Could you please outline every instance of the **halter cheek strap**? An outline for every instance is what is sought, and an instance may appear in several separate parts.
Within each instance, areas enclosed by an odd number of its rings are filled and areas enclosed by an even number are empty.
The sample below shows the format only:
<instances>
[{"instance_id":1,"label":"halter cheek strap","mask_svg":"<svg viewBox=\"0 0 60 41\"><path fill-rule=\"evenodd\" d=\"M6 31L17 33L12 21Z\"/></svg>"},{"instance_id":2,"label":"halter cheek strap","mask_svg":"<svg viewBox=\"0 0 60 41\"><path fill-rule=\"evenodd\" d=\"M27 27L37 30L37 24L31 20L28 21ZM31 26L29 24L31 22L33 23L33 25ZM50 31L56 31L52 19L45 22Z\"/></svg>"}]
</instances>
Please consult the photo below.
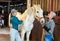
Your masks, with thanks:
<instances>
[{"instance_id":1,"label":"halter cheek strap","mask_svg":"<svg viewBox=\"0 0 60 41\"><path fill-rule=\"evenodd\" d=\"M40 20L44 17L41 17L35 16Z\"/></svg>"}]
</instances>

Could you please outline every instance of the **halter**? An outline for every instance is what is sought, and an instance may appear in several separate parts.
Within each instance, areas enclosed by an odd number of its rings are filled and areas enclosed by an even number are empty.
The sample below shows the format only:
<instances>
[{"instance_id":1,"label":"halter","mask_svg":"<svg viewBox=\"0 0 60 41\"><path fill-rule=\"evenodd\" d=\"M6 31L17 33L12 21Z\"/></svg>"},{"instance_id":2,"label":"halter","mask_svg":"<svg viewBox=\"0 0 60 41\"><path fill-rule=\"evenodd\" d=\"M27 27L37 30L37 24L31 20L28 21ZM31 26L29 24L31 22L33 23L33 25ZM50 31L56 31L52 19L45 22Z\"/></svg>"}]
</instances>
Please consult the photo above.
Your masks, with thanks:
<instances>
[{"instance_id":1,"label":"halter","mask_svg":"<svg viewBox=\"0 0 60 41\"><path fill-rule=\"evenodd\" d=\"M41 19L45 17L41 17L35 16L38 18L39 18L40 21Z\"/></svg>"}]
</instances>

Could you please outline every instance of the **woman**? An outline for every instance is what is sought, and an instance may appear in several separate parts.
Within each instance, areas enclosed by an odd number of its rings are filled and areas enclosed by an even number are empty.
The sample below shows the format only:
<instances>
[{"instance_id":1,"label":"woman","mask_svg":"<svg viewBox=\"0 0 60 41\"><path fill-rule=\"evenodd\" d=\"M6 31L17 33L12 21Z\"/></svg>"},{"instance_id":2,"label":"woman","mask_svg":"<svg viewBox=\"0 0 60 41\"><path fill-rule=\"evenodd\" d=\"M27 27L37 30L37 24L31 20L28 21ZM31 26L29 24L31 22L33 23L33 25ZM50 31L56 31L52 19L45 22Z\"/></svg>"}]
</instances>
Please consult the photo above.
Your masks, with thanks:
<instances>
[{"instance_id":1,"label":"woman","mask_svg":"<svg viewBox=\"0 0 60 41\"><path fill-rule=\"evenodd\" d=\"M45 29L46 33L45 34L45 41L52 41L53 37L53 32L55 27L55 23L53 19L56 15L55 13L51 11L48 15L48 17L47 15L48 21L46 21L45 26L46 26Z\"/></svg>"},{"instance_id":2,"label":"woman","mask_svg":"<svg viewBox=\"0 0 60 41\"><path fill-rule=\"evenodd\" d=\"M18 25L23 23L23 21L22 20L18 20L17 16L16 18L17 12L17 10L13 9L11 11L12 16L10 20L12 25L12 27L10 31L10 41L15 41L16 38L16 41L22 41L19 34L18 29Z\"/></svg>"}]
</instances>

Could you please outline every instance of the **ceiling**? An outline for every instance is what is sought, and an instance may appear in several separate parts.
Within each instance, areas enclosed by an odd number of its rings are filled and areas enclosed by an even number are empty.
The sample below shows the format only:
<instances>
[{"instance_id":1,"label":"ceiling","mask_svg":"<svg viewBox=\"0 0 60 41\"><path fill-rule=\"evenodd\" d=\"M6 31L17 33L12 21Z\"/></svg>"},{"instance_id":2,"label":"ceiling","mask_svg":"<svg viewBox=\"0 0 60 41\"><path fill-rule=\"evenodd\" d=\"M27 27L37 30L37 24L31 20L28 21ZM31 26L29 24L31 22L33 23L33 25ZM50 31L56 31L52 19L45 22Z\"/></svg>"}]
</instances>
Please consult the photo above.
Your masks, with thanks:
<instances>
[{"instance_id":1,"label":"ceiling","mask_svg":"<svg viewBox=\"0 0 60 41\"><path fill-rule=\"evenodd\" d=\"M12 1L16 2L20 1L21 2L25 2L27 0L0 0L0 2L12 2Z\"/></svg>"},{"instance_id":2,"label":"ceiling","mask_svg":"<svg viewBox=\"0 0 60 41\"><path fill-rule=\"evenodd\" d=\"M19 5L27 4L27 1L25 0L10 0L12 1L8 0L9 1L5 0L0 0L0 8L3 8L8 6L8 2L10 2L10 5L13 6L15 5L16 7L16 4Z\"/></svg>"}]
</instances>

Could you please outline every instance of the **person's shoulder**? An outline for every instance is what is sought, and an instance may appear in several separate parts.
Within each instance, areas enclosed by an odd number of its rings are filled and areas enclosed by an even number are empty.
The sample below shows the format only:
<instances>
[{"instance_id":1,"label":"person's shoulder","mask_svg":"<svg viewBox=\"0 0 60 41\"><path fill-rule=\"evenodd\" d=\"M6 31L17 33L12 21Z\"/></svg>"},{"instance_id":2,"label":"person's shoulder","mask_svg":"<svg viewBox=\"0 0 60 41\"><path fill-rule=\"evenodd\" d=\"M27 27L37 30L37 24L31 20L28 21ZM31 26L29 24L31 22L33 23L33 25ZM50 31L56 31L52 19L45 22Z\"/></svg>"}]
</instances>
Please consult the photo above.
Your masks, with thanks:
<instances>
[{"instance_id":1,"label":"person's shoulder","mask_svg":"<svg viewBox=\"0 0 60 41\"><path fill-rule=\"evenodd\" d=\"M18 18L16 16L12 16L12 18Z\"/></svg>"},{"instance_id":2,"label":"person's shoulder","mask_svg":"<svg viewBox=\"0 0 60 41\"><path fill-rule=\"evenodd\" d=\"M11 21L13 18L14 17L11 17Z\"/></svg>"},{"instance_id":3,"label":"person's shoulder","mask_svg":"<svg viewBox=\"0 0 60 41\"><path fill-rule=\"evenodd\" d=\"M11 19L15 19L17 17L13 16L12 15Z\"/></svg>"}]
</instances>

